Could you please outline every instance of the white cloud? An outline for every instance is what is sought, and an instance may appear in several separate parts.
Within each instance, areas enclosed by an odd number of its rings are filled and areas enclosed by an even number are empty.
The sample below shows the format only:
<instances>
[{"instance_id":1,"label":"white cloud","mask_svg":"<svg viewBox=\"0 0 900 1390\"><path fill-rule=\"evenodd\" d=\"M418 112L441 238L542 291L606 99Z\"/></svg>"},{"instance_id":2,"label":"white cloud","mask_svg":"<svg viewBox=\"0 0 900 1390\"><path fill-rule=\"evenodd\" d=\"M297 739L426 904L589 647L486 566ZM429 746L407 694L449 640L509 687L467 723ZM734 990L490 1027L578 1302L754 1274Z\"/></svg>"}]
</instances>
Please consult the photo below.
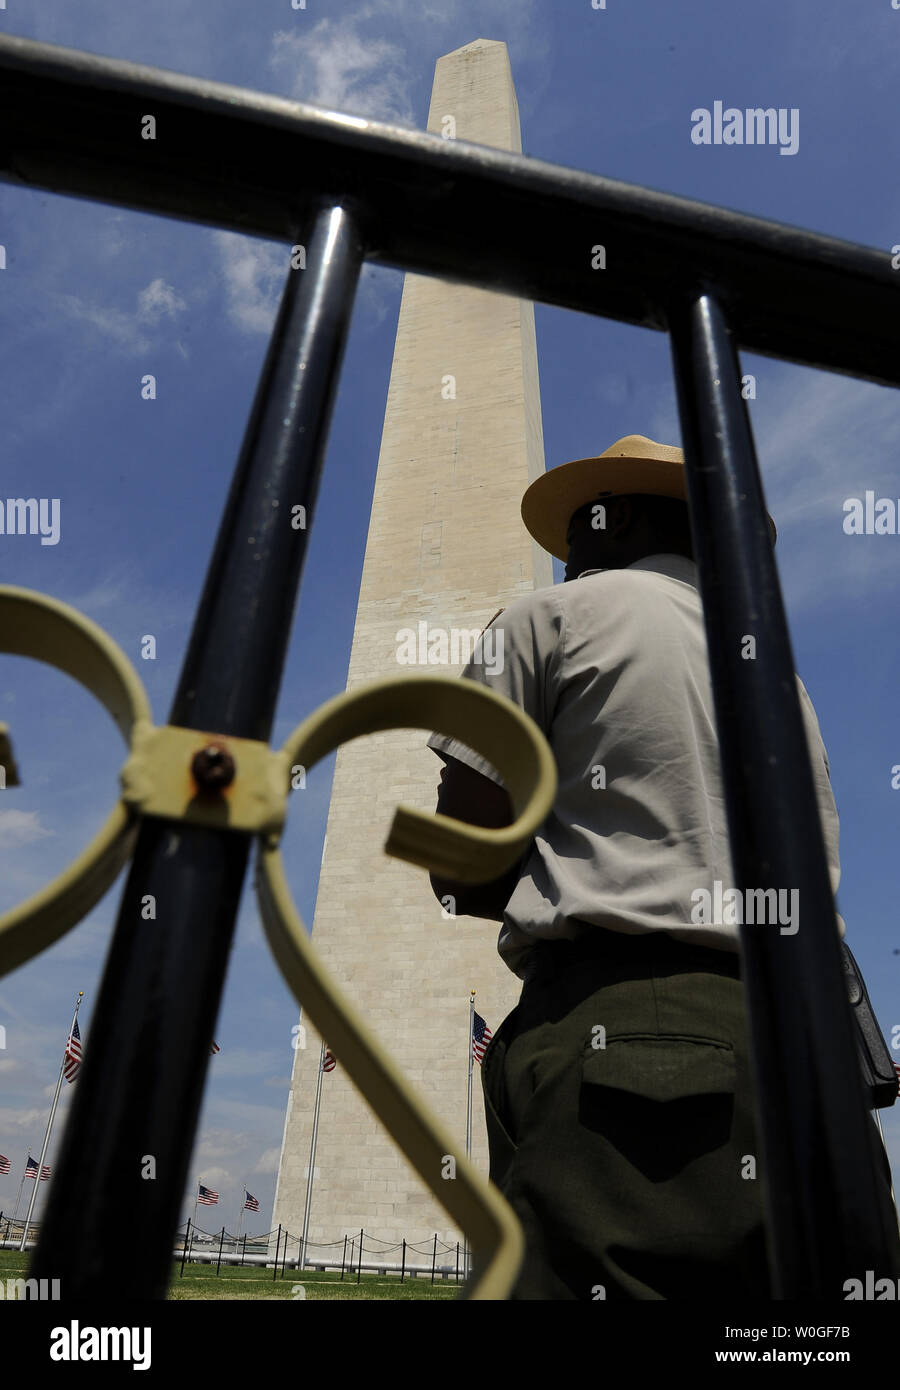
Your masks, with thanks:
<instances>
[{"instance_id":1,"label":"white cloud","mask_svg":"<svg viewBox=\"0 0 900 1390\"><path fill-rule=\"evenodd\" d=\"M127 580L133 579L133 567L120 561L115 567L108 567L102 578L96 578L89 588L78 591L71 597L67 596L67 602L79 611L90 616L97 612L109 609L122 603L123 587Z\"/></svg>"},{"instance_id":2,"label":"white cloud","mask_svg":"<svg viewBox=\"0 0 900 1390\"><path fill-rule=\"evenodd\" d=\"M138 331L138 314L111 307L92 304L75 295L65 294L59 297L59 307L72 318L93 328L106 338L113 340L119 347L137 356L146 353L150 347L150 339L146 334Z\"/></svg>"},{"instance_id":3,"label":"white cloud","mask_svg":"<svg viewBox=\"0 0 900 1390\"><path fill-rule=\"evenodd\" d=\"M168 284L159 276L138 294L138 315L144 322L155 323L164 315L172 318L187 307L186 301L177 294L173 287Z\"/></svg>"},{"instance_id":4,"label":"white cloud","mask_svg":"<svg viewBox=\"0 0 900 1390\"><path fill-rule=\"evenodd\" d=\"M460 46L458 30L470 7L450 0L370 0L355 7L347 6L340 20L322 19L307 31L279 30L273 36L270 65L275 72L288 77L288 93L295 100L377 120L423 129L425 113L415 111L412 99L422 75L441 54ZM509 0L479 0L471 31L462 42L471 42L479 38L507 40L511 31ZM516 0L514 30L520 49L527 39L530 56L537 58L547 53L547 43L536 38L542 17L533 0Z\"/></svg>"},{"instance_id":5,"label":"white cloud","mask_svg":"<svg viewBox=\"0 0 900 1390\"><path fill-rule=\"evenodd\" d=\"M767 506L776 521L778 536L775 552L786 600L793 616L840 603L862 602L876 594L900 589L900 573L888 537L845 536L843 502L872 488L878 496L900 498L900 481L896 461L900 452L900 400L895 390L841 375L742 353L742 371L757 376L757 398L749 406ZM674 397L670 397L648 417L651 436L661 441L680 443ZM638 404L647 401L655 383L638 391Z\"/></svg>"},{"instance_id":6,"label":"white cloud","mask_svg":"<svg viewBox=\"0 0 900 1390\"><path fill-rule=\"evenodd\" d=\"M187 307L187 302L169 285L160 276L136 294L136 310L130 311L107 305L99 305L72 294L64 294L59 297L59 307L71 317L92 327L133 355L145 354L151 348L151 339L144 330L159 323L163 316L173 318Z\"/></svg>"},{"instance_id":7,"label":"white cloud","mask_svg":"<svg viewBox=\"0 0 900 1390\"><path fill-rule=\"evenodd\" d=\"M435 57L459 44L441 36L459 28L460 7L442 0L368 0L337 19L323 18L308 28L274 32L268 63L278 78L280 89L296 101L418 129L425 128L425 111L414 110L413 101L425 72L431 73ZM237 328L248 333L271 333L287 271L285 251L274 245L222 231L215 233L224 268L229 316ZM403 273L366 265L362 272L357 303L379 325L398 299ZM469 40L490 36L494 25L500 38L508 32L507 0L483 0ZM531 0L521 0L516 19L517 40L532 30L536 14Z\"/></svg>"},{"instance_id":8,"label":"white cloud","mask_svg":"<svg viewBox=\"0 0 900 1390\"><path fill-rule=\"evenodd\" d=\"M236 327L245 332L270 334L290 266L289 248L285 245L258 241L232 232L216 231L213 236L223 264L229 316Z\"/></svg>"},{"instance_id":9,"label":"white cloud","mask_svg":"<svg viewBox=\"0 0 900 1390\"><path fill-rule=\"evenodd\" d=\"M0 1109L0 1124L6 1134L12 1130L28 1132L36 1130L42 1134L47 1122L47 1107L23 1109L7 1108ZM3 1150L7 1157L11 1157L8 1147Z\"/></svg>"},{"instance_id":10,"label":"white cloud","mask_svg":"<svg viewBox=\"0 0 900 1390\"><path fill-rule=\"evenodd\" d=\"M40 824L40 813L8 809L0 811L0 850L16 850L55 833Z\"/></svg>"},{"instance_id":11,"label":"white cloud","mask_svg":"<svg viewBox=\"0 0 900 1390\"><path fill-rule=\"evenodd\" d=\"M376 7L367 7L365 11L338 20L322 19L307 33L276 31L270 61L275 72L289 73L289 94L296 100L378 120L415 125L411 101L412 79L404 47L383 38L366 37L357 31L357 27Z\"/></svg>"},{"instance_id":12,"label":"white cloud","mask_svg":"<svg viewBox=\"0 0 900 1390\"><path fill-rule=\"evenodd\" d=\"M228 316L235 327L244 333L271 335L290 265L287 244L265 242L229 232L216 231L214 238L221 260L225 284ZM380 324L391 310L398 311L403 280L403 272L366 263L361 270L356 303L375 325Z\"/></svg>"},{"instance_id":13,"label":"white cloud","mask_svg":"<svg viewBox=\"0 0 900 1390\"><path fill-rule=\"evenodd\" d=\"M900 441L900 403L894 390L831 373L766 363L750 368L761 377L752 414L767 502L780 531L775 551L794 609L824 606L835 601L862 601L874 592L897 588L900 575L887 538L844 535L844 501L871 488L880 496L900 496L896 462Z\"/></svg>"}]
</instances>

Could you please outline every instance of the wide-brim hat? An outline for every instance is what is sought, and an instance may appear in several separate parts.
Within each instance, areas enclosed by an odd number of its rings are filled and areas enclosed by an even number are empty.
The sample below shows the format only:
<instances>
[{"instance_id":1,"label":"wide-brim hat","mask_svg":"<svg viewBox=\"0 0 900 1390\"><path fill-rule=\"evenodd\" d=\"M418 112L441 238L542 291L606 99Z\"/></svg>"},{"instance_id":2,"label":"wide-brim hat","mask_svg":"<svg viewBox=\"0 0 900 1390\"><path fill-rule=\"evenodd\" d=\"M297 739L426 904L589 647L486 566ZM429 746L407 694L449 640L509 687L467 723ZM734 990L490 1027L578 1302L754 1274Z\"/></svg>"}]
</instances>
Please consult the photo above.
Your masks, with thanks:
<instances>
[{"instance_id":1,"label":"wide-brim hat","mask_svg":"<svg viewBox=\"0 0 900 1390\"><path fill-rule=\"evenodd\" d=\"M568 558L567 533L572 514L587 503L625 494L650 494L688 500L683 450L658 443L644 436L633 434L621 438L599 456L575 460L546 471L529 486L522 499L521 513L526 529L543 548L562 561ZM774 519L767 513L774 546L777 534Z\"/></svg>"}]
</instances>

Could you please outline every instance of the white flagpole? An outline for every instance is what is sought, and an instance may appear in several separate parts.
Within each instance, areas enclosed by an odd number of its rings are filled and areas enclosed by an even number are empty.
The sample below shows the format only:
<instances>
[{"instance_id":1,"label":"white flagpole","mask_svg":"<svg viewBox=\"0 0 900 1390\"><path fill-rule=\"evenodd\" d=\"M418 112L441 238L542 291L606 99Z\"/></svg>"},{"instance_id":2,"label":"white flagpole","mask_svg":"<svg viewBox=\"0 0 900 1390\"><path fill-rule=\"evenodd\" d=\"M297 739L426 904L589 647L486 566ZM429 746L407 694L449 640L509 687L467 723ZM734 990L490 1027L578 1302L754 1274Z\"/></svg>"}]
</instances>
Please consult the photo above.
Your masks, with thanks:
<instances>
[{"instance_id":1,"label":"white flagpole","mask_svg":"<svg viewBox=\"0 0 900 1390\"><path fill-rule=\"evenodd\" d=\"M242 1197L240 1206L237 1239L239 1243L241 1236L241 1230L243 1213L247 1192L245 1184L242 1187Z\"/></svg>"},{"instance_id":2,"label":"white flagpole","mask_svg":"<svg viewBox=\"0 0 900 1390\"><path fill-rule=\"evenodd\" d=\"M21 1194L25 1179L25 1173L23 1170L23 1176L20 1182L19 1190L17 1196L17 1200L13 1218L13 1223L16 1221L18 1213L21 1198ZM26 1157L26 1168L27 1166L27 1158L30 1157L30 1149Z\"/></svg>"},{"instance_id":3,"label":"white flagpole","mask_svg":"<svg viewBox=\"0 0 900 1390\"><path fill-rule=\"evenodd\" d=\"M195 1201L192 1224L195 1229L196 1227L197 1208L199 1199L199 1186L201 1185L202 1179L198 1176L197 1183L197 1189L195 1197Z\"/></svg>"},{"instance_id":4,"label":"white flagpole","mask_svg":"<svg viewBox=\"0 0 900 1390\"><path fill-rule=\"evenodd\" d=\"M471 1152L472 1091L474 1050L473 1046L474 1026L474 1003L476 991L472 988L469 1003L468 1052L467 1109L466 1134L466 1158L470 1160ZM468 1247L467 1240L464 1235L464 1279L468 1279Z\"/></svg>"},{"instance_id":5,"label":"white flagpole","mask_svg":"<svg viewBox=\"0 0 900 1390\"><path fill-rule=\"evenodd\" d=\"M64 1050L55 1092L38 1165L38 1171L36 1175L24 1227L20 1251L25 1251L28 1229L32 1214L42 1173L59 1096L63 1077L68 1044L73 1032L78 1010L83 997L83 991L80 991L76 1003L72 1021Z\"/></svg>"},{"instance_id":6,"label":"white flagpole","mask_svg":"<svg viewBox=\"0 0 900 1390\"><path fill-rule=\"evenodd\" d=\"M323 1037L321 1044L315 1103L305 1207L298 1267L301 1274L305 1264L307 1238L311 1203L311 1196L314 1172L320 1102L324 1064L325 1046Z\"/></svg>"}]
</instances>

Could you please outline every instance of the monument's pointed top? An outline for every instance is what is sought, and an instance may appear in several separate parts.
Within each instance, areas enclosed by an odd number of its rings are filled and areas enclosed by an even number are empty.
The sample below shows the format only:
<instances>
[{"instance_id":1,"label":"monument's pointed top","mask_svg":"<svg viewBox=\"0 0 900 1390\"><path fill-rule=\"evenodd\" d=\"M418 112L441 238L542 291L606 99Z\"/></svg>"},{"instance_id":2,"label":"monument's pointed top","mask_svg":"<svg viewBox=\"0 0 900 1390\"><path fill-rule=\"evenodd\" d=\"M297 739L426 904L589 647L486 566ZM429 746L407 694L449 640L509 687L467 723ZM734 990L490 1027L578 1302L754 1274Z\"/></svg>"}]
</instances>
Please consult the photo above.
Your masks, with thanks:
<instances>
[{"instance_id":1,"label":"monument's pointed top","mask_svg":"<svg viewBox=\"0 0 900 1390\"><path fill-rule=\"evenodd\" d=\"M449 57L470 51L474 51L486 48L497 47L507 48L505 42L500 40L494 40L479 38L441 56Z\"/></svg>"}]
</instances>

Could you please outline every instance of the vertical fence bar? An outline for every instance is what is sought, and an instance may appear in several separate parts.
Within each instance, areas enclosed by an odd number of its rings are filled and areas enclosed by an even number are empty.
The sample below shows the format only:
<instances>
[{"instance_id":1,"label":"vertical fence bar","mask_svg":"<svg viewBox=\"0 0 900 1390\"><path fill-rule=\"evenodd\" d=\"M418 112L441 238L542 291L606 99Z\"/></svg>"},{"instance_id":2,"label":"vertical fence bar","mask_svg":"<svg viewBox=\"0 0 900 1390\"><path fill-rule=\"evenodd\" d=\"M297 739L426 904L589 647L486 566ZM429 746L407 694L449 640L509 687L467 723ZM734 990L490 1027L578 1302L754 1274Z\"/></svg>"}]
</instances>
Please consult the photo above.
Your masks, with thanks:
<instances>
[{"instance_id":1,"label":"vertical fence bar","mask_svg":"<svg viewBox=\"0 0 900 1390\"><path fill-rule=\"evenodd\" d=\"M201 1102L209 1053L249 851L250 836L222 829L149 818L143 822L121 902L93 1024L31 1273L35 1277L60 1277L69 1297L105 1294L120 1262L121 1212L130 1212L131 1235L142 1256L131 1275L131 1298L163 1298L168 1280L171 1249ZM304 505L308 528L315 504L334 396L362 257L361 236L354 220L343 208L323 207L314 218L304 271L291 269L252 408L169 719L175 725L260 740L269 739L309 531L292 527L292 508ZM141 1180L145 1154L156 1158L156 1181ZM156 903L156 920L146 921L141 908L148 894Z\"/></svg>"},{"instance_id":2,"label":"vertical fence bar","mask_svg":"<svg viewBox=\"0 0 900 1390\"><path fill-rule=\"evenodd\" d=\"M188 1248L188 1239L190 1234L191 1224L191 1220L189 1217L183 1242L182 1258L180 1272L180 1277L183 1277L183 1275L185 1260Z\"/></svg>"},{"instance_id":3,"label":"vertical fence bar","mask_svg":"<svg viewBox=\"0 0 900 1390\"><path fill-rule=\"evenodd\" d=\"M764 502L748 414L740 392L740 367L721 307L713 294L701 289L670 306L669 323L687 473L689 503L704 612L736 888L799 890L799 929L743 924L739 931L749 1017L774 1296L780 1299L842 1297L843 1282L871 1270L895 1277L900 1250L877 1155L875 1127L866 1109L841 963L835 909L781 592L764 514ZM756 639L755 659L743 659L748 635Z\"/></svg>"},{"instance_id":4,"label":"vertical fence bar","mask_svg":"<svg viewBox=\"0 0 900 1390\"><path fill-rule=\"evenodd\" d=\"M343 1239L343 1247L341 1271L340 1280L343 1281L344 1277L346 1261L347 1241L346 1233Z\"/></svg>"},{"instance_id":5,"label":"vertical fence bar","mask_svg":"<svg viewBox=\"0 0 900 1390\"><path fill-rule=\"evenodd\" d=\"M358 1265L357 1283L359 1284L361 1280L364 1232L362 1228L360 1234L359 1260Z\"/></svg>"}]
</instances>

